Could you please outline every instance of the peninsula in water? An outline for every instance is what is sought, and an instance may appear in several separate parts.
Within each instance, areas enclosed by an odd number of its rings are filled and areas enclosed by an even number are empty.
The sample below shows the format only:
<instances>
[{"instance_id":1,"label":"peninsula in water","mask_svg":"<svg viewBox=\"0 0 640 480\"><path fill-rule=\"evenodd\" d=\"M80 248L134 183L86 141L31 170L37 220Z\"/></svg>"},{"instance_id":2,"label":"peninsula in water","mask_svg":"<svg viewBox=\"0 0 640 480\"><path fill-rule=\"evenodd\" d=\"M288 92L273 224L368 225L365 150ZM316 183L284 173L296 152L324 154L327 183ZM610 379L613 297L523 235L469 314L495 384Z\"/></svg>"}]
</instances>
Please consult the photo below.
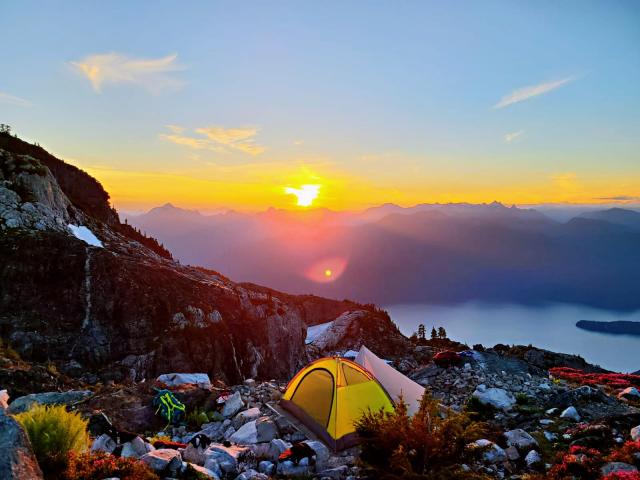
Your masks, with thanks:
<instances>
[{"instance_id":1,"label":"peninsula in water","mask_svg":"<svg viewBox=\"0 0 640 480\"><path fill-rule=\"evenodd\" d=\"M576 323L576 327L586 330L605 333L640 336L640 322L630 321L597 321L581 320Z\"/></svg>"}]
</instances>

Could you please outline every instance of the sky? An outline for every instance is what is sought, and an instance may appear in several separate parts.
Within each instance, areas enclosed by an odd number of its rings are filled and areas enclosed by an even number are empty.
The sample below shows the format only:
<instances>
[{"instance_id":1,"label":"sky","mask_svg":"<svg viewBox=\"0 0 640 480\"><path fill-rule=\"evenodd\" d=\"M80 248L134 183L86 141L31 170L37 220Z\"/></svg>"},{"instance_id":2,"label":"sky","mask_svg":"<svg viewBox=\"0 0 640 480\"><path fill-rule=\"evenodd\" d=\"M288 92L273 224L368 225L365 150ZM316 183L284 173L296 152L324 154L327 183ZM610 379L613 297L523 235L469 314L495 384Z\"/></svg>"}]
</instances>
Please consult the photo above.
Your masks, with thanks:
<instances>
[{"instance_id":1,"label":"sky","mask_svg":"<svg viewBox=\"0 0 640 480\"><path fill-rule=\"evenodd\" d=\"M72 1L0 2L0 122L10 124L16 133L89 172L103 183L117 208L137 212L168 202L205 211L218 209L261 210L269 207L296 208L296 191L318 192L310 205L338 209L359 209L388 202L407 205L425 202L584 203L638 202L640 198L640 1L327 1L183 2Z\"/></svg>"}]
</instances>

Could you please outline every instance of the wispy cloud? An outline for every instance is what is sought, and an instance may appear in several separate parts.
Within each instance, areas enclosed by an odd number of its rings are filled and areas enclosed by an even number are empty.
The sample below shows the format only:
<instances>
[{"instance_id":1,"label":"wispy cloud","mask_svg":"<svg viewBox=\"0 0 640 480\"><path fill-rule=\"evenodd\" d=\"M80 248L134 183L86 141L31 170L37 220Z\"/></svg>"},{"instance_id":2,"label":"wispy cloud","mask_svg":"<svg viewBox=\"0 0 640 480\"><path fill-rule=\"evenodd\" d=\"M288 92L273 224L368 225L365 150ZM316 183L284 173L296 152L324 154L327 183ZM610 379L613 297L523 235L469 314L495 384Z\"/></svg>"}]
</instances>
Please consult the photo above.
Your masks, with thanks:
<instances>
[{"instance_id":1,"label":"wispy cloud","mask_svg":"<svg viewBox=\"0 0 640 480\"><path fill-rule=\"evenodd\" d=\"M177 125L168 124L170 125L166 125L166 126L171 132L176 134L180 134L184 132L185 128Z\"/></svg>"},{"instance_id":2,"label":"wispy cloud","mask_svg":"<svg viewBox=\"0 0 640 480\"><path fill-rule=\"evenodd\" d=\"M32 106L32 103L24 99L4 92L0 92L0 103L23 107L28 107Z\"/></svg>"},{"instance_id":3,"label":"wispy cloud","mask_svg":"<svg viewBox=\"0 0 640 480\"><path fill-rule=\"evenodd\" d=\"M242 152L253 156L261 154L266 150L263 146L256 144L255 138L259 130L255 127L227 128L215 126L196 128L195 132L206 138L183 135L185 128L175 125L167 125L167 128L173 133L169 134L160 134L161 139L180 145L195 149L205 149L220 152L228 152L234 150Z\"/></svg>"},{"instance_id":4,"label":"wispy cloud","mask_svg":"<svg viewBox=\"0 0 640 480\"><path fill-rule=\"evenodd\" d=\"M155 94L167 89L178 88L184 83L170 74L183 69L177 62L177 54L155 59L135 58L116 53L90 55L80 60L71 62L72 66L81 74L87 78L96 92L101 92L103 87L112 84L134 84L142 87Z\"/></svg>"},{"instance_id":5,"label":"wispy cloud","mask_svg":"<svg viewBox=\"0 0 640 480\"><path fill-rule=\"evenodd\" d=\"M622 195L615 195L617 196L603 197L598 197L594 199L596 200L607 201L618 201L625 202L636 201L640 201L640 196Z\"/></svg>"},{"instance_id":6,"label":"wispy cloud","mask_svg":"<svg viewBox=\"0 0 640 480\"><path fill-rule=\"evenodd\" d=\"M562 79L525 87L517 89L500 99L500 101L493 106L494 109L498 109L547 93L556 89L576 79L574 76Z\"/></svg>"},{"instance_id":7,"label":"wispy cloud","mask_svg":"<svg viewBox=\"0 0 640 480\"><path fill-rule=\"evenodd\" d=\"M211 146L209 142L205 139L200 139L182 135L176 134L160 134L160 138L167 141L194 149L207 149Z\"/></svg>"},{"instance_id":8,"label":"wispy cloud","mask_svg":"<svg viewBox=\"0 0 640 480\"><path fill-rule=\"evenodd\" d=\"M523 130L519 130L519 131L508 133L504 136L504 141L507 143L511 143L520 139L521 139L525 131Z\"/></svg>"}]
</instances>

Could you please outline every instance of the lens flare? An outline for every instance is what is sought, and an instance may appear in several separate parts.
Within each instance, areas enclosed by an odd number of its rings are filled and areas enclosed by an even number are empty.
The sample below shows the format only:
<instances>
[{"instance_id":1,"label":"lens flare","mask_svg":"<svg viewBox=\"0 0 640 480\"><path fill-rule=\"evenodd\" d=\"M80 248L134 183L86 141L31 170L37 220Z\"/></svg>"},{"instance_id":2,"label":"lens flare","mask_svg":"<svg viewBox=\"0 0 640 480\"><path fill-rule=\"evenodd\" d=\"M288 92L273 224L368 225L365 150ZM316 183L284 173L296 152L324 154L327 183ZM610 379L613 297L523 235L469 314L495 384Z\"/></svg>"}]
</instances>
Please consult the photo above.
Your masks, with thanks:
<instances>
[{"instance_id":1,"label":"lens flare","mask_svg":"<svg viewBox=\"0 0 640 480\"><path fill-rule=\"evenodd\" d=\"M342 257L332 257L328 258L325 258L315 262L306 269L305 276L308 279L318 283L329 283L334 281L341 277L346 268L348 263L346 258Z\"/></svg>"},{"instance_id":2,"label":"lens flare","mask_svg":"<svg viewBox=\"0 0 640 480\"><path fill-rule=\"evenodd\" d=\"M297 205L299 206L306 207L310 206L317 197L320 189L320 185L314 184L305 184L298 188L289 187L285 187L284 191L287 194L295 195L297 199Z\"/></svg>"}]
</instances>

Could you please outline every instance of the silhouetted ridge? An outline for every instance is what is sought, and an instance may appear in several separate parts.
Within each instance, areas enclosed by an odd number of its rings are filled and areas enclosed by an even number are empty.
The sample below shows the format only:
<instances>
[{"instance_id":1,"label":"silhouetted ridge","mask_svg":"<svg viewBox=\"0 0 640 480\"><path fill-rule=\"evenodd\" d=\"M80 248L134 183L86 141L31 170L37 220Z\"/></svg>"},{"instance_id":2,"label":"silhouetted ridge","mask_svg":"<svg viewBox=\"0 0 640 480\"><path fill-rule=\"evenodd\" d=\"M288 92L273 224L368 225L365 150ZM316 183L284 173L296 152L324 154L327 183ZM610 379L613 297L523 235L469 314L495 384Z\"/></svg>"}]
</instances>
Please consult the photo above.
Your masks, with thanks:
<instances>
[{"instance_id":1,"label":"silhouetted ridge","mask_svg":"<svg viewBox=\"0 0 640 480\"><path fill-rule=\"evenodd\" d=\"M140 243L164 258L172 258L171 253L160 243L154 238L145 235L138 229L120 221L117 212L109 203L109 195L98 180L94 178L84 171L57 158L38 145L29 143L5 131L0 131L0 148L8 151L15 155L27 155L49 168L62 190L73 205L95 219L105 223L121 234ZM35 161L31 167L37 170L39 166ZM23 168L30 167L25 164Z\"/></svg>"}]
</instances>

